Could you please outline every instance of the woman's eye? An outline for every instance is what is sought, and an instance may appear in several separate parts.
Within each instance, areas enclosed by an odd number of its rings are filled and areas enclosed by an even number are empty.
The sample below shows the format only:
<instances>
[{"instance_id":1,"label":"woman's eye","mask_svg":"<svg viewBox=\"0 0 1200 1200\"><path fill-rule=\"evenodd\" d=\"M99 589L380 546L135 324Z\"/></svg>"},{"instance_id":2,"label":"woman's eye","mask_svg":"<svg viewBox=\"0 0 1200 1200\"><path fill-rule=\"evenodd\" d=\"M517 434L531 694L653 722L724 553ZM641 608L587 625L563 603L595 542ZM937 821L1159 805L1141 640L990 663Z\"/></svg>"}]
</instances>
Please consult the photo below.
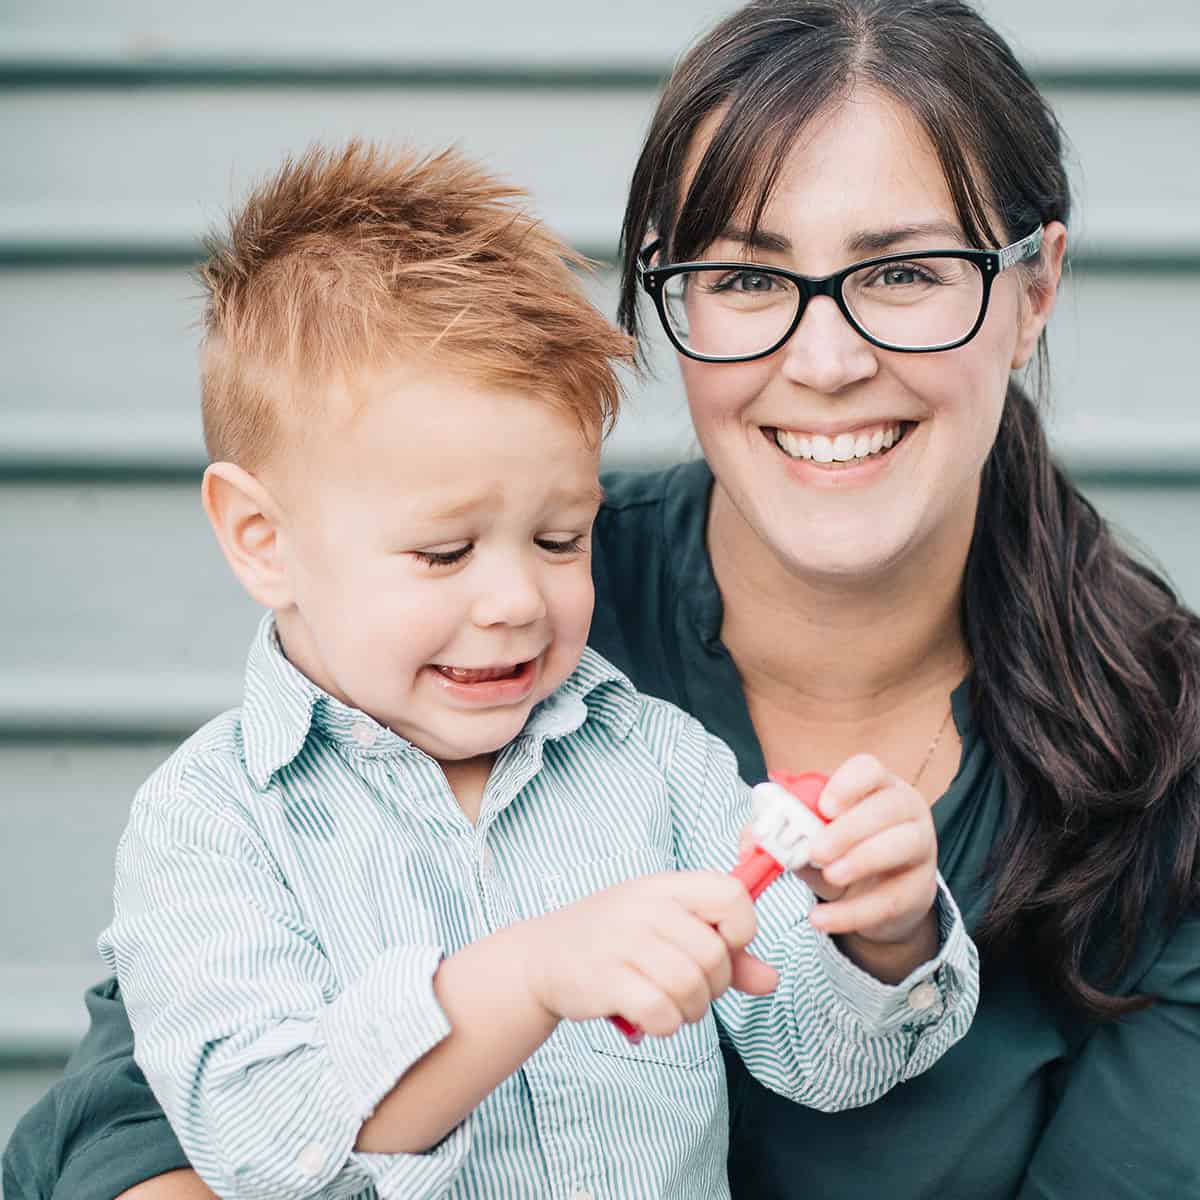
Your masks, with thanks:
<instances>
[{"instance_id":1,"label":"woman's eye","mask_svg":"<svg viewBox=\"0 0 1200 1200\"><path fill-rule=\"evenodd\" d=\"M461 546L443 550L432 550L412 551L416 558L428 565L435 566L450 565L464 560L473 551L473 544L468 542Z\"/></svg>"},{"instance_id":2,"label":"woman's eye","mask_svg":"<svg viewBox=\"0 0 1200 1200\"><path fill-rule=\"evenodd\" d=\"M713 291L732 291L750 294L770 291L775 285L774 277L761 272L739 271L727 274L713 285Z\"/></svg>"},{"instance_id":3,"label":"woman's eye","mask_svg":"<svg viewBox=\"0 0 1200 1200\"><path fill-rule=\"evenodd\" d=\"M915 264L893 264L882 269L879 276L880 281L886 286L909 286L919 283L932 283L937 282L928 271Z\"/></svg>"},{"instance_id":4,"label":"woman's eye","mask_svg":"<svg viewBox=\"0 0 1200 1200\"><path fill-rule=\"evenodd\" d=\"M565 555L582 551L583 540L581 535L577 535L568 539L539 538L534 540L538 546L549 553Z\"/></svg>"}]
</instances>

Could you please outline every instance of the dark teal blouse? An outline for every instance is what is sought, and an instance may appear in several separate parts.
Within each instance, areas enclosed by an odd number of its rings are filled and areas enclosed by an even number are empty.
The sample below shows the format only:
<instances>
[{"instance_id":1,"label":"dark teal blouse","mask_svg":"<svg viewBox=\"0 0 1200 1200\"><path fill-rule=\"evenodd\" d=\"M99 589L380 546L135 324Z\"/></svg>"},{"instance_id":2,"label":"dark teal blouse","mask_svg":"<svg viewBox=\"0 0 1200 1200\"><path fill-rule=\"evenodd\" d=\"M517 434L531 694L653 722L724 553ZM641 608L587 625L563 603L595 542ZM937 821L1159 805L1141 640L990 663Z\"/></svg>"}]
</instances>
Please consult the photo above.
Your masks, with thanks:
<instances>
[{"instance_id":1,"label":"dark teal blouse","mask_svg":"<svg viewBox=\"0 0 1200 1200\"><path fill-rule=\"evenodd\" d=\"M760 1087L729 1057L733 1128L730 1170L736 1200L858 1200L883 1196L893 1200L1176 1200L1200 1196L1200 916L1169 932L1148 927L1139 959L1122 986L1160 997L1152 1008L1099 1027L1063 1010L1041 993L1019 958L984 957L981 1003L972 1030L933 1068L864 1109L830 1115L799 1107ZM597 601L591 643L646 691L679 704L732 745L746 780L763 779L766 770L736 669L719 636L723 608L704 543L711 474L701 461L658 473L607 477L608 499L597 521L594 561ZM11 1200L108 1200L138 1182L186 1162L132 1060L130 1031L111 980L90 993L91 1029L64 1078L22 1121L4 1158L4 1195ZM963 751L957 776L934 808L941 871L960 904L969 932L977 926L989 898L983 868L1004 816L1005 788L994 759L972 723L966 682L951 697Z\"/></svg>"}]
</instances>

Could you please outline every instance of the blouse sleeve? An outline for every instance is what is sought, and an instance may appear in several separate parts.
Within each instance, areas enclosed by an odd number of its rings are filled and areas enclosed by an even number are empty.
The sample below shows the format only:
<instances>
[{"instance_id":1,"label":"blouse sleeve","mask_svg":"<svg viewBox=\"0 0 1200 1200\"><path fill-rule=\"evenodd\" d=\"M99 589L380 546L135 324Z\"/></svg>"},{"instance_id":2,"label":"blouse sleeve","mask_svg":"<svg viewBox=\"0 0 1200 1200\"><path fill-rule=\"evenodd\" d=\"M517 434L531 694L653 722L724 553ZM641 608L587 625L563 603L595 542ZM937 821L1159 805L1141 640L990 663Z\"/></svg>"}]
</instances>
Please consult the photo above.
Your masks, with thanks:
<instances>
[{"instance_id":1,"label":"blouse sleeve","mask_svg":"<svg viewBox=\"0 0 1200 1200\"><path fill-rule=\"evenodd\" d=\"M1153 1006L1097 1028L1075 1059L1030 1165L1017 1200L1073 1200L1081 1196L1103 1197L1107 1200L1139 1200L1200 1195L1200 916L1192 916L1178 927L1155 964L1142 980L1138 989L1157 998Z\"/></svg>"},{"instance_id":2,"label":"blouse sleeve","mask_svg":"<svg viewBox=\"0 0 1200 1200\"><path fill-rule=\"evenodd\" d=\"M758 933L749 950L779 970L781 983L768 997L748 996L731 988L714 1003L714 1012L725 1036L759 1082L791 1100L828 1112L867 1104L891 1088L932 1066L968 1029L976 1007L979 985L978 958L952 897L939 878L939 952L897 985L885 984L861 970L841 953L833 939L807 922L813 894L799 877L787 872L757 901ZM670 750L668 776L679 864L686 869L728 870L733 862L740 828L750 817L749 797L729 747L686 717Z\"/></svg>"}]
</instances>

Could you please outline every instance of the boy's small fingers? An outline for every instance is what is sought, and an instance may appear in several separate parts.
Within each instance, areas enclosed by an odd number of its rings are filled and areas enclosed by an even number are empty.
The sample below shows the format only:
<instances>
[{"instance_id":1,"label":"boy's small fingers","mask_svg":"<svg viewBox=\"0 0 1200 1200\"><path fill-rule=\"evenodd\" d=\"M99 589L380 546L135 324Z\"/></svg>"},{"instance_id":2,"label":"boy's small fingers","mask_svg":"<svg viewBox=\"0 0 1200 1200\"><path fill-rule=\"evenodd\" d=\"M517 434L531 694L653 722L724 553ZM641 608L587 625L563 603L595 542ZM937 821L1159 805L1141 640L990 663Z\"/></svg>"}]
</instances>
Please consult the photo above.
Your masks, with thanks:
<instances>
[{"instance_id":1,"label":"boy's small fingers","mask_svg":"<svg viewBox=\"0 0 1200 1200\"><path fill-rule=\"evenodd\" d=\"M627 969L620 983L622 998L615 1012L652 1036L667 1037L674 1033L684 1021L683 1014L667 994L633 967Z\"/></svg>"},{"instance_id":2,"label":"boy's small fingers","mask_svg":"<svg viewBox=\"0 0 1200 1200\"><path fill-rule=\"evenodd\" d=\"M732 974L731 986L742 992L753 995L765 995L775 990L778 985L778 973L773 967L743 950L734 951L731 958Z\"/></svg>"},{"instance_id":3,"label":"boy's small fingers","mask_svg":"<svg viewBox=\"0 0 1200 1200\"><path fill-rule=\"evenodd\" d=\"M731 949L738 949L753 939L757 929L757 923L752 902L743 884L727 873L693 871L676 873L672 891L676 901L691 913L716 928Z\"/></svg>"},{"instance_id":4,"label":"boy's small fingers","mask_svg":"<svg viewBox=\"0 0 1200 1200\"><path fill-rule=\"evenodd\" d=\"M656 928L660 936L689 958L706 978L710 999L722 994L730 984L730 951L721 935L711 926L684 910L673 907L670 916L665 916Z\"/></svg>"},{"instance_id":5,"label":"boy's small fingers","mask_svg":"<svg viewBox=\"0 0 1200 1200\"><path fill-rule=\"evenodd\" d=\"M667 939L651 939L629 956L628 963L656 988L665 995L688 1022L698 1020L707 1011L712 999L708 978L688 954Z\"/></svg>"}]
</instances>

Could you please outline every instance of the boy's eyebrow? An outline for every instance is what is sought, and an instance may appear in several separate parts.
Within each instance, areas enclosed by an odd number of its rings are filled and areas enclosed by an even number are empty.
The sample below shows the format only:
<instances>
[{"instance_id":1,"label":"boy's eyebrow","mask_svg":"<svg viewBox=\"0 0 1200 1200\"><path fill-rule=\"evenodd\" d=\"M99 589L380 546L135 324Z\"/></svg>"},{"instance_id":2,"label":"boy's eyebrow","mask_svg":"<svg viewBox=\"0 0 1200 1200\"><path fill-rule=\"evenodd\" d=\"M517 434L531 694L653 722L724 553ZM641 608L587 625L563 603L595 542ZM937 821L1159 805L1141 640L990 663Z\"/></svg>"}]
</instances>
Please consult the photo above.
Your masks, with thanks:
<instances>
[{"instance_id":1,"label":"boy's eyebrow","mask_svg":"<svg viewBox=\"0 0 1200 1200\"><path fill-rule=\"evenodd\" d=\"M458 520L495 505L496 499L492 493L485 493L433 512L428 519L434 521L447 522ZM602 485L598 481L585 489L556 489L550 493L549 500L553 503L589 505L593 504L599 506L604 502L605 494Z\"/></svg>"},{"instance_id":2,"label":"boy's eyebrow","mask_svg":"<svg viewBox=\"0 0 1200 1200\"><path fill-rule=\"evenodd\" d=\"M445 522L461 519L494 503L494 498L488 494L473 497L430 514L430 520Z\"/></svg>"},{"instance_id":3,"label":"boy's eyebrow","mask_svg":"<svg viewBox=\"0 0 1200 1200\"><path fill-rule=\"evenodd\" d=\"M863 230L855 233L846 241L849 252L854 255L870 256L885 253L898 243L924 237L946 239L956 245L962 242L961 228L949 221L935 220L913 223L880 230ZM727 240L740 243L749 249L781 253L790 252L793 248L791 241L784 235L760 228L754 231L738 226L727 226L718 236L717 240Z\"/></svg>"}]
</instances>

